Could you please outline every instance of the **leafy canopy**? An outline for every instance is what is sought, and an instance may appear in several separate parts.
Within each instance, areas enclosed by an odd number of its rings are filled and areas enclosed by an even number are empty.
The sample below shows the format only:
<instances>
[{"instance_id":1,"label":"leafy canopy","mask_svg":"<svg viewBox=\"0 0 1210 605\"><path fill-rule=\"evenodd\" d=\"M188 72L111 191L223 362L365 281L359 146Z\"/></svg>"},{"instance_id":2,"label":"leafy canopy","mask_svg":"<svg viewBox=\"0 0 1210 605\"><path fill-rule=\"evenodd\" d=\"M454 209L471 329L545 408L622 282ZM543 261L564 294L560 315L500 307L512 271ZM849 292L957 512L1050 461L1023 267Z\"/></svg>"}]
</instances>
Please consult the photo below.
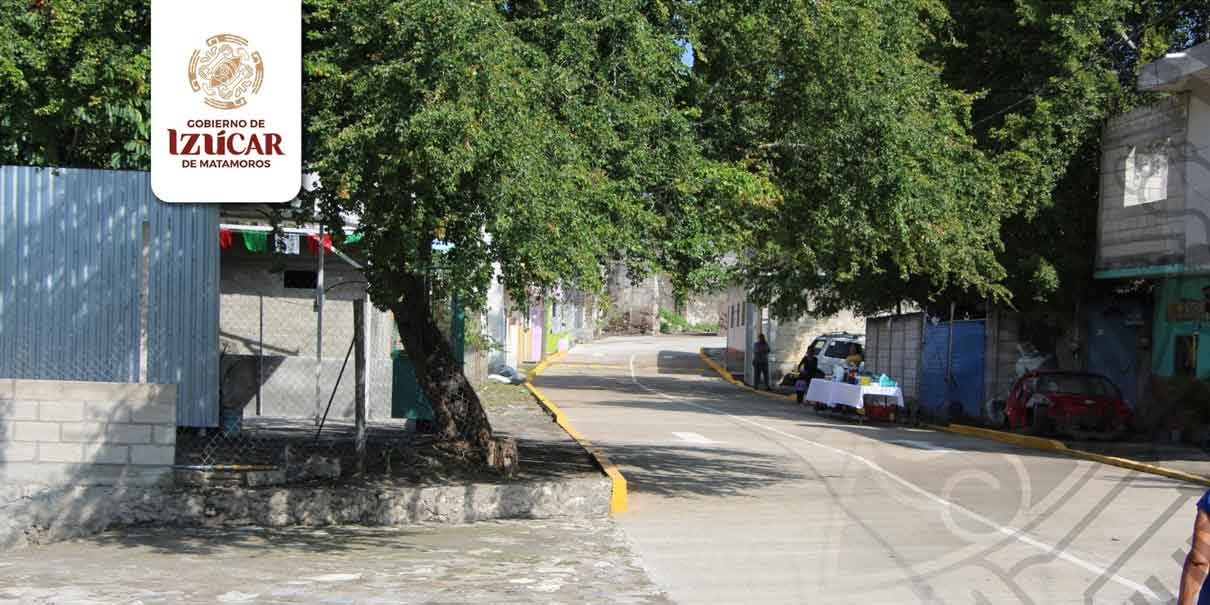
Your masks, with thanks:
<instances>
[{"instance_id":1,"label":"leafy canopy","mask_svg":"<svg viewBox=\"0 0 1210 605\"><path fill-rule=\"evenodd\" d=\"M46 165L145 170L149 168L150 70L149 37L150 4L145 0L0 0L0 164Z\"/></svg>"},{"instance_id":2,"label":"leafy canopy","mask_svg":"<svg viewBox=\"0 0 1210 605\"><path fill-rule=\"evenodd\" d=\"M711 238L726 229L702 221L698 209L721 209L759 201L770 195L761 178L739 164L703 159L696 142L692 110L679 106L675 98L687 76L675 38L648 18L642 2L619 0L587 4L549 2L493 4L447 0L316 0L308 5L305 104L311 166L324 184L316 194L330 219L349 211L361 217L372 292L378 301L399 301L401 290L392 277L442 268L449 286L471 304L481 304L497 262L505 285L518 301L536 291L564 284L591 291L601 287L605 266L624 258L639 272L660 264L682 263L687 279L709 279L705 266L726 251ZM454 246L449 252L433 259L429 243L436 237Z\"/></svg>"},{"instance_id":3,"label":"leafy canopy","mask_svg":"<svg viewBox=\"0 0 1210 605\"><path fill-rule=\"evenodd\" d=\"M713 0L693 5L698 99L703 111L702 127L717 157L754 158L767 164L785 202L748 214L754 236L739 271L757 299L786 314L850 307L869 312L892 301L955 287L1003 297L1003 270L997 261L999 223L1007 211L991 161L977 149L969 130L969 109L974 96L944 85L940 68L923 57L948 17L938 1L866 0L846 2L728 2Z\"/></svg>"}]
</instances>

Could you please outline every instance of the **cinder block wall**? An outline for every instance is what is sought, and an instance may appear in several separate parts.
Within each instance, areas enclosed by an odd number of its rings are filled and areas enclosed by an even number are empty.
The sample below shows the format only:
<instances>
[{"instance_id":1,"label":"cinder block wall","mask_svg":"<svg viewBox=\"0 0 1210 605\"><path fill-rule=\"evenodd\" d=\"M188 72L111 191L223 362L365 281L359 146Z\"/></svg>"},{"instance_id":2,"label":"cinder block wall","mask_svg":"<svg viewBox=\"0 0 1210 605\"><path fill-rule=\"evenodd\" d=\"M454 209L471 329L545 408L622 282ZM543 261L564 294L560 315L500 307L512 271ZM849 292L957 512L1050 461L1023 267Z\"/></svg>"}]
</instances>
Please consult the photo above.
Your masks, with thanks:
<instances>
[{"instance_id":1,"label":"cinder block wall","mask_svg":"<svg viewBox=\"0 0 1210 605\"><path fill-rule=\"evenodd\" d=\"M170 483L175 455L177 390L175 385L0 379L0 485L48 488L71 486L158 485Z\"/></svg>"},{"instance_id":2,"label":"cinder block wall","mask_svg":"<svg viewBox=\"0 0 1210 605\"><path fill-rule=\"evenodd\" d=\"M770 366L771 380L779 381L785 374L796 370L798 364L815 338L830 332L845 331L853 333L861 333L865 326L865 319L846 310L835 315L820 317L807 316L792 320L783 319L773 320L768 327L770 334L772 360Z\"/></svg>"}]
</instances>

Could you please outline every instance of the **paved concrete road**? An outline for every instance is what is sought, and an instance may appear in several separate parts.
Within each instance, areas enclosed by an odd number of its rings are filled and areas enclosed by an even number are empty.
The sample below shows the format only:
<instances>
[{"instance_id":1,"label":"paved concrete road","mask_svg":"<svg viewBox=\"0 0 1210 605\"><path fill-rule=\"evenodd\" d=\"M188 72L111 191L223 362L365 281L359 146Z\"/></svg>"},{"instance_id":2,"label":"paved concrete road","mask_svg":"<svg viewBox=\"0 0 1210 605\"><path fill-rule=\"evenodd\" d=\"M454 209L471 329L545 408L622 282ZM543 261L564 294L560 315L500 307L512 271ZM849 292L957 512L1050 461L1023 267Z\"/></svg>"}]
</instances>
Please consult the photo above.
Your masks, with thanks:
<instances>
[{"instance_id":1,"label":"paved concrete road","mask_svg":"<svg viewBox=\"0 0 1210 605\"><path fill-rule=\"evenodd\" d=\"M722 346L719 339L660 337L610 339L579 347L540 377L537 385L566 412L572 424L617 462L631 485L631 512L617 518L653 577L675 601L686 603L1139 603L1172 601L1200 490L1162 478L934 431L848 424L734 387L707 371L696 353L701 346Z\"/></svg>"},{"instance_id":2,"label":"paved concrete road","mask_svg":"<svg viewBox=\"0 0 1210 605\"><path fill-rule=\"evenodd\" d=\"M394 528L300 528L277 530L128 530L0 555L0 604L189 603L662 603L667 601L641 570L616 526L607 519L486 522L471 525Z\"/></svg>"}]
</instances>

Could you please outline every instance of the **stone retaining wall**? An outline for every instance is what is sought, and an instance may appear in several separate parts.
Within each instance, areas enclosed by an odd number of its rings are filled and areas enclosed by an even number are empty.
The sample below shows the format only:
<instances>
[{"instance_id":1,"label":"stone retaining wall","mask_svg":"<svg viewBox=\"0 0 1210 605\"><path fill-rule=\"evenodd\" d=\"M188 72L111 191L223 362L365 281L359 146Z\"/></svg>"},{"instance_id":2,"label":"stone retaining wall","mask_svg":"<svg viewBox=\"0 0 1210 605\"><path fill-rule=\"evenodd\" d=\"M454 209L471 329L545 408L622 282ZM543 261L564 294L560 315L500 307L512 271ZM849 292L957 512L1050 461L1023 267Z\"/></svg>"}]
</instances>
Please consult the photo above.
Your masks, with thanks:
<instances>
[{"instance_id":1,"label":"stone retaining wall","mask_svg":"<svg viewBox=\"0 0 1210 605\"><path fill-rule=\"evenodd\" d=\"M332 485L261 488L170 489L151 487L79 487L29 494L0 492L0 551L93 534L110 527L141 525L196 527L283 526L320 526L346 524L393 526L426 523L460 523L507 518L545 518L603 516L608 514L612 486L606 477L587 476L557 481L433 486L421 487Z\"/></svg>"}]
</instances>

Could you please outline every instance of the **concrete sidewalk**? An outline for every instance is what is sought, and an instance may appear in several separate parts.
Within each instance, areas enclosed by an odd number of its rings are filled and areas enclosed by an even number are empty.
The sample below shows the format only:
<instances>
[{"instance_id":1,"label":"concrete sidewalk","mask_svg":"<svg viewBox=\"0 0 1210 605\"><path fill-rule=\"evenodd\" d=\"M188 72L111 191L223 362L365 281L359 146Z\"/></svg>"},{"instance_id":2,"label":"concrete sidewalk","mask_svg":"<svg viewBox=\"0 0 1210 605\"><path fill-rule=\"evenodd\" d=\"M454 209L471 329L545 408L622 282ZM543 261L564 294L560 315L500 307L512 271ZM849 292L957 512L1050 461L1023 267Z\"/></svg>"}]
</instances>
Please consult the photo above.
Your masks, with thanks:
<instances>
[{"instance_id":1,"label":"concrete sidewalk","mask_svg":"<svg viewBox=\"0 0 1210 605\"><path fill-rule=\"evenodd\" d=\"M470 525L369 528L362 527L193 530L136 529L51 545L35 551L0 555L0 603L309 603L519 603L542 602L577 603L664 603L668 601L642 570L622 534L610 519L495 521Z\"/></svg>"}]
</instances>

